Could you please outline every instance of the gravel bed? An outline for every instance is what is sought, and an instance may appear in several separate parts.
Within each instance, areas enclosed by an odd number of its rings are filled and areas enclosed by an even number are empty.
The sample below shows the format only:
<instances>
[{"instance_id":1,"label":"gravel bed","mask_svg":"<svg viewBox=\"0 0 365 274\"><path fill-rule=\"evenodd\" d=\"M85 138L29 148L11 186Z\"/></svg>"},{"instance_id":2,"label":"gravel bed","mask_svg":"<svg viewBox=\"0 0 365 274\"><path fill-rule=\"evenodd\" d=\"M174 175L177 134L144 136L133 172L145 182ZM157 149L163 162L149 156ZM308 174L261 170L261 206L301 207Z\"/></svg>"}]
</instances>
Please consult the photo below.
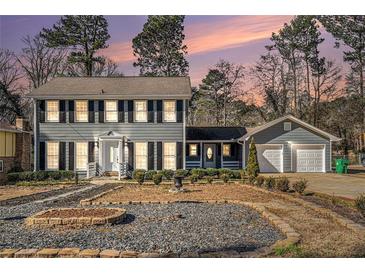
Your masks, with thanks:
<instances>
[{"instance_id":1,"label":"gravel bed","mask_svg":"<svg viewBox=\"0 0 365 274\"><path fill-rule=\"evenodd\" d=\"M85 228L72 230L37 229L27 228L23 224L24 218L36 212L52 207L68 202L68 206L78 206L79 197L75 196L73 200L69 197L58 203L46 204L48 203L37 204L31 203L20 206L0 208L0 248L30 248L53 247L57 248L68 247L93 248L142 251L147 252L157 252L168 253L224 251L228 250L249 251L272 244L283 237L279 231L273 227L255 211L242 205L193 203L161 204L129 205L119 206L127 209L127 217L125 221L119 224ZM96 194L84 193L82 199ZM105 185L99 188L107 188L111 186ZM98 192L94 188L91 192Z\"/></svg>"}]
</instances>

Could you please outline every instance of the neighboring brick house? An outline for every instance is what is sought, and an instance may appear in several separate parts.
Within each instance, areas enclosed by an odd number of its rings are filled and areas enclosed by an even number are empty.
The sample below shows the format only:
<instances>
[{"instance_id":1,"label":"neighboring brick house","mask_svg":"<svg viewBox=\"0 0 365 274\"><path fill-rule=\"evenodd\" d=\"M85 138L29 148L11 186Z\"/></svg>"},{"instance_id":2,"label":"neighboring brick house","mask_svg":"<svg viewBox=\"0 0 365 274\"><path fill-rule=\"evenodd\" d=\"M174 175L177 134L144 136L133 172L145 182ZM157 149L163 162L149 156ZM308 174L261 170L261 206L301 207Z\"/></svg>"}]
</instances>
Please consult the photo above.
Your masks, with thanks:
<instances>
[{"instance_id":1,"label":"neighboring brick house","mask_svg":"<svg viewBox=\"0 0 365 274\"><path fill-rule=\"evenodd\" d=\"M31 134L28 121L27 121L22 118L16 118L16 125L12 125L7 123L0 123L0 183L4 183L6 180L6 173L10 170L14 168L20 168L27 171L31 169Z\"/></svg>"}]
</instances>

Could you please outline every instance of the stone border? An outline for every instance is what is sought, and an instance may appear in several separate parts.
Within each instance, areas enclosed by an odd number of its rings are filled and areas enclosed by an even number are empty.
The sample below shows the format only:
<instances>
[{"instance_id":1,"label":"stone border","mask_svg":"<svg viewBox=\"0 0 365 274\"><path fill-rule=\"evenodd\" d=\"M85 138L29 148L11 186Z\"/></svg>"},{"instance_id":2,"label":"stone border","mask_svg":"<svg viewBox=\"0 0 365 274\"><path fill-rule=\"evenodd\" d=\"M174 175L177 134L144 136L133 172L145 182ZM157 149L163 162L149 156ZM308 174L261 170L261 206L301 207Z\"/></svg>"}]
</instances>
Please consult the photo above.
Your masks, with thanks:
<instances>
[{"instance_id":1,"label":"stone border","mask_svg":"<svg viewBox=\"0 0 365 274\"><path fill-rule=\"evenodd\" d=\"M333 219L337 223L347 228L356 233L363 234L365 233L365 226L357 223L347 218L342 216L335 212L322 206L316 204L299 198L294 197L288 194L280 193L275 192L249 185L243 185L241 186L261 191L259 192L270 194L301 205L314 211L318 213L329 217Z\"/></svg>"},{"instance_id":2,"label":"stone border","mask_svg":"<svg viewBox=\"0 0 365 274\"><path fill-rule=\"evenodd\" d=\"M117 212L107 217L69 217L65 218L53 217L38 217L45 213L59 211L76 209L77 210L84 210L84 208L54 208L52 209L44 210L37 213L25 219L25 223L27 226L44 227L52 227L52 228L60 226L69 225L85 226L94 225L104 225L110 223L115 223L121 221L125 218L126 214L126 210L121 208L104 208L110 210L116 210Z\"/></svg>"},{"instance_id":3,"label":"stone border","mask_svg":"<svg viewBox=\"0 0 365 274\"><path fill-rule=\"evenodd\" d=\"M98 250L100 249L87 249L81 250L78 248L64 248L60 249L54 248L30 249L6 249L0 250L0 258L31 258L35 257L42 258L53 258L57 257L72 258L169 258L224 258L251 258L264 257L269 255L278 247L283 247L299 243L301 235L294 230L291 226L278 216L268 211L264 205L257 203L252 203L235 200L215 200L193 201L165 201L161 202L155 201L151 203L168 204L171 203L198 203L221 204L237 204L245 206L255 210L264 218L281 231L285 235L286 239L276 241L274 244L257 249L253 251L239 252L234 250L210 252L204 252L200 253L194 252L180 253L182 254L172 253L153 253L130 251L120 251L112 249ZM150 203L148 202L138 202L130 201L127 203L132 204Z\"/></svg>"}]
</instances>

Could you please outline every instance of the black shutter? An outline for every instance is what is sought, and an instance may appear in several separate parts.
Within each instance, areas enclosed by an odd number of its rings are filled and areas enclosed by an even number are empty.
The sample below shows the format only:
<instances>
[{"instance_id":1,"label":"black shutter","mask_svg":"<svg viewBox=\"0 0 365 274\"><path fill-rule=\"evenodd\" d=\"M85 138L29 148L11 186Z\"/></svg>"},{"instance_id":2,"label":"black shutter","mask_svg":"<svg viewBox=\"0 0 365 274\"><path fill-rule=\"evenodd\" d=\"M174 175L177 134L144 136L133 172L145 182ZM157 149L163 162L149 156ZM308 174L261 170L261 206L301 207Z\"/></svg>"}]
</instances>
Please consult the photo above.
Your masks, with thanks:
<instances>
[{"instance_id":1,"label":"black shutter","mask_svg":"<svg viewBox=\"0 0 365 274\"><path fill-rule=\"evenodd\" d=\"M162 170L162 142L157 142L157 170Z\"/></svg>"},{"instance_id":2,"label":"black shutter","mask_svg":"<svg viewBox=\"0 0 365 274\"><path fill-rule=\"evenodd\" d=\"M184 155L183 154L183 143L181 142L177 142L176 145L176 159L177 157L176 168L178 169L182 169L183 167L183 159Z\"/></svg>"},{"instance_id":3,"label":"black shutter","mask_svg":"<svg viewBox=\"0 0 365 274\"><path fill-rule=\"evenodd\" d=\"M88 122L91 123L95 123L95 119L94 106L95 105L94 100L89 100L88 103Z\"/></svg>"},{"instance_id":4,"label":"black shutter","mask_svg":"<svg viewBox=\"0 0 365 274\"><path fill-rule=\"evenodd\" d=\"M69 168L67 169L72 170L74 170L74 156L75 158L74 152L75 154L74 149L74 142L69 142Z\"/></svg>"},{"instance_id":5,"label":"black shutter","mask_svg":"<svg viewBox=\"0 0 365 274\"><path fill-rule=\"evenodd\" d=\"M88 162L91 163L89 162L94 162L95 160L95 155L94 153L95 149L94 151L95 146L95 142L91 141L93 142L88 142Z\"/></svg>"},{"instance_id":6,"label":"black shutter","mask_svg":"<svg viewBox=\"0 0 365 274\"><path fill-rule=\"evenodd\" d=\"M148 100L148 123L154 123L154 101L152 100Z\"/></svg>"},{"instance_id":7,"label":"black shutter","mask_svg":"<svg viewBox=\"0 0 365 274\"><path fill-rule=\"evenodd\" d=\"M66 143L64 142L60 142L59 145L59 170L65 170L66 168Z\"/></svg>"},{"instance_id":8,"label":"black shutter","mask_svg":"<svg viewBox=\"0 0 365 274\"><path fill-rule=\"evenodd\" d=\"M202 149L200 145L201 144L197 144L197 155L200 159L201 149Z\"/></svg>"},{"instance_id":9,"label":"black shutter","mask_svg":"<svg viewBox=\"0 0 365 274\"><path fill-rule=\"evenodd\" d=\"M62 123L66 123L66 111L65 100L61 100L59 101L60 107L60 118L59 122Z\"/></svg>"},{"instance_id":10,"label":"black shutter","mask_svg":"<svg viewBox=\"0 0 365 274\"><path fill-rule=\"evenodd\" d=\"M181 100L177 100L176 103L177 119L176 119L178 123L182 123L183 121L183 101Z\"/></svg>"},{"instance_id":11,"label":"black shutter","mask_svg":"<svg viewBox=\"0 0 365 274\"><path fill-rule=\"evenodd\" d=\"M69 107L68 112L69 110L69 123L74 123L74 102L73 100L69 100L68 105Z\"/></svg>"},{"instance_id":12,"label":"black shutter","mask_svg":"<svg viewBox=\"0 0 365 274\"><path fill-rule=\"evenodd\" d=\"M123 123L125 121L124 106L124 100L118 100L118 122Z\"/></svg>"},{"instance_id":13,"label":"black shutter","mask_svg":"<svg viewBox=\"0 0 365 274\"><path fill-rule=\"evenodd\" d=\"M45 157L46 159L45 150L45 142L40 142L39 145L39 169L41 170L45 170Z\"/></svg>"},{"instance_id":14,"label":"black shutter","mask_svg":"<svg viewBox=\"0 0 365 274\"><path fill-rule=\"evenodd\" d=\"M98 103L98 111L99 119L99 123L104 123L104 102L103 100L99 100Z\"/></svg>"},{"instance_id":15,"label":"black shutter","mask_svg":"<svg viewBox=\"0 0 365 274\"><path fill-rule=\"evenodd\" d=\"M45 100L40 100L39 102L38 100L39 110L39 116L40 114L39 121L40 123L44 123L45 121Z\"/></svg>"},{"instance_id":16,"label":"black shutter","mask_svg":"<svg viewBox=\"0 0 365 274\"><path fill-rule=\"evenodd\" d=\"M154 170L154 142L148 142L148 170Z\"/></svg>"},{"instance_id":17,"label":"black shutter","mask_svg":"<svg viewBox=\"0 0 365 274\"><path fill-rule=\"evenodd\" d=\"M162 100L157 100L157 123L162 123L162 115L163 107Z\"/></svg>"},{"instance_id":18,"label":"black shutter","mask_svg":"<svg viewBox=\"0 0 365 274\"><path fill-rule=\"evenodd\" d=\"M129 170L133 170L134 164L134 143L128 143L128 160Z\"/></svg>"},{"instance_id":19,"label":"black shutter","mask_svg":"<svg viewBox=\"0 0 365 274\"><path fill-rule=\"evenodd\" d=\"M133 118L134 120L133 115L134 107L133 100L128 100L128 123L133 123Z\"/></svg>"}]
</instances>

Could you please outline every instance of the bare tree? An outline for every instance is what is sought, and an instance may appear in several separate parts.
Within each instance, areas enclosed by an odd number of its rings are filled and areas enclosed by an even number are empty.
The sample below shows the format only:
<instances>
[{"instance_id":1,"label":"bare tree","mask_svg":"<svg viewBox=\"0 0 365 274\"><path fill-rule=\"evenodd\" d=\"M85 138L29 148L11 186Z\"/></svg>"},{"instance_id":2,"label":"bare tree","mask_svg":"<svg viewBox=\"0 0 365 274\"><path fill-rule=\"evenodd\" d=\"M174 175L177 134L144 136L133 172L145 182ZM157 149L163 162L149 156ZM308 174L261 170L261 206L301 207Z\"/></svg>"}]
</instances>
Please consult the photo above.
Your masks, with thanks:
<instances>
[{"instance_id":1,"label":"bare tree","mask_svg":"<svg viewBox=\"0 0 365 274\"><path fill-rule=\"evenodd\" d=\"M94 76L104 76L108 77L115 76L123 76L123 72L122 74L118 69L118 64L116 63L112 60L106 57L102 57L103 59L103 61L99 63L96 63L94 64L93 73Z\"/></svg>"}]
</instances>

